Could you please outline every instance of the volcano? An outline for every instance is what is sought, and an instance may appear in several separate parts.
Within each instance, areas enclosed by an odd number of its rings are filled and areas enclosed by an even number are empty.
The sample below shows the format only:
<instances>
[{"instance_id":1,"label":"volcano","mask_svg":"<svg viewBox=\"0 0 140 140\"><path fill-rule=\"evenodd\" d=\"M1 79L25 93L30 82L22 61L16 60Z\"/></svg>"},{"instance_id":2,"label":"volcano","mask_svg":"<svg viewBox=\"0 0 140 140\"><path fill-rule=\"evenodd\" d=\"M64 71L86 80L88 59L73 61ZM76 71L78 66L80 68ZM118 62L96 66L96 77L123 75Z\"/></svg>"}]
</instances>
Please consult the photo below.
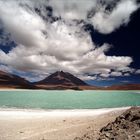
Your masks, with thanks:
<instances>
[{"instance_id":1,"label":"volcano","mask_svg":"<svg viewBox=\"0 0 140 140\"><path fill-rule=\"evenodd\" d=\"M44 88L46 87L48 90L48 88L52 89L56 88L54 89L78 89L79 86L88 86L88 84L83 81L82 80L67 72L59 71L56 72L45 78L45 79L38 82L34 83L35 85L41 88L41 87Z\"/></svg>"}]
</instances>

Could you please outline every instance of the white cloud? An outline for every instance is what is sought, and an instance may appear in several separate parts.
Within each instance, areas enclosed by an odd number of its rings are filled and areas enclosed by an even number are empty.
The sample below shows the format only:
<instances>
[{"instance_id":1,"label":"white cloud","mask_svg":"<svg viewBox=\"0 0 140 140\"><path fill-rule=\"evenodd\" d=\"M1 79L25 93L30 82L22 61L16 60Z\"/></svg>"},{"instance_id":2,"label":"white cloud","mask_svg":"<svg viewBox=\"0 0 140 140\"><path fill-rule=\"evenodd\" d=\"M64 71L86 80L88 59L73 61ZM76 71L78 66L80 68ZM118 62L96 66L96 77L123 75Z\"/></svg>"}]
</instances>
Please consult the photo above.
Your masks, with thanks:
<instances>
[{"instance_id":1,"label":"white cloud","mask_svg":"<svg viewBox=\"0 0 140 140\"><path fill-rule=\"evenodd\" d=\"M0 65L0 70L8 73L12 73L13 71L12 72L12 67L4 65Z\"/></svg>"},{"instance_id":2,"label":"white cloud","mask_svg":"<svg viewBox=\"0 0 140 140\"><path fill-rule=\"evenodd\" d=\"M124 73L124 76L130 76L130 73Z\"/></svg>"},{"instance_id":3,"label":"white cloud","mask_svg":"<svg viewBox=\"0 0 140 140\"><path fill-rule=\"evenodd\" d=\"M105 7L100 7L100 10L97 12L95 14L91 19L91 21L95 29L96 29L100 32L106 34L110 33L117 29L122 25L124 25L128 23L130 19L131 14L139 8L139 6L136 2L136 0L121 0L113 10L114 11L109 12L105 10Z\"/></svg>"},{"instance_id":4,"label":"white cloud","mask_svg":"<svg viewBox=\"0 0 140 140\"><path fill-rule=\"evenodd\" d=\"M134 68L126 67L119 67L121 68L117 68L116 71L120 71L124 73L134 73L135 71L135 69Z\"/></svg>"},{"instance_id":5,"label":"white cloud","mask_svg":"<svg viewBox=\"0 0 140 140\"><path fill-rule=\"evenodd\" d=\"M107 78L111 75L109 73L105 74L104 73L99 75L102 77Z\"/></svg>"},{"instance_id":6,"label":"white cloud","mask_svg":"<svg viewBox=\"0 0 140 140\"><path fill-rule=\"evenodd\" d=\"M135 71L136 74L140 74L140 69L139 69Z\"/></svg>"},{"instance_id":7,"label":"white cloud","mask_svg":"<svg viewBox=\"0 0 140 140\"><path fill-rule=\"evenodd\" d=\"M130 83L130 81L126 80L120 82L124 83Z\"/></svg>"},{"instance_id":8,"label":"white cloud","mask_svg":"<svg viewBox=\"0 0 140 140\"><path fill-rule=\"evenodd\" d=\"M6 29L8 31L12 34L12 37L15 42L19 44L23 44L26 46L32 46L36 45L39 46L43 46L44 37L43 36L41 32L39 31L44 30L46 29L45 24L41 18L37 15L31 11L28 11L26 10L22 7L17 4L16 1L8 1L6 2L0 1L0 17L3 23L3 25Z\"/></svg>"},{"instance_id":9,"label":"white cloud","mask_svg":"<svg viewBox=\"0 0 140 140\"><path fill-rule=\"evenodd\" d=\"M0 19L1 19L5 29L7 31L11 34L12 39L17 43L17 46L14 48L7 54L0 50L0 63L7 65L17 70L27 72L32 72L37 74L33 74L42 78L46 73L48 74L54 72L58 70L62 70L67 71L80 77L85 80L96 79L96 75L100 75L102 77L108 77L112 75L115 76L123 72L124 69L132 69L128 67L132 61L133 61L131 57L117 56L108 56L105 54L110 48L110 44L105 44L101 46L96 46L92 41L89 33L83 30L82 26L85 24L81 22L79 24L71 19L82 19L86 20L87 12L96 6L97 1L88 0L87 4L84 0L81 3L73 0L67 3L67 2L63 0L59 3L53 0L50 3L54 9L54 15L57 16L61 15L64 18L51 22L45 20L34 11L34 6L39 6L38 8L43 11L44 15L44 9L39 5L46 3L46 1L22 1L22 6L20 1L12 1L0 1ZM24 75L24 77L34 80L31 77ZM75 5L77 11L71 8ZM118 27L118 23L113 27ZM132 9L131 11L128 15L132 14ZM115 18L115 14L113 14L113 18ZM114 73L110 73L113 69ZM27 4L23 6L24 2ZM89 74L94 76L86 75ZM134 4L134 2L131 3ZM108 28L108 26L105 27Z\"/></svg>"},{"instance_id":10,"label":"white cloud","mask_svg":"<svg viewBox=\"0 0 140 140\"><path fill-rule=\"evenodd\" d=\"M51 0L49 4L53 7L54 11L54 15L57 16L61 17L68 20L75 19L79 19L83 20L88 21L93 25L95 29L102 33L107 34L112 32L117 29L121 26L126 24L130 21L130 17L132 13L136 11L139 7L138 3L137 5L137 0L124 0L116 1L116 2L113 0L102 0L102 2L97 0L80 0L80 2L77 0L72 0L68 1L64 0ZM116 3L116 6L114 6L113 10L109 10L107 9L108 5L111 5L113 8L113 4ZM91 17L87 19L89 12L91 16ZM101 3L103 2L104 4Z\"/></svg>"},{"instance_id":11,"label":"white cloud","mask_svg":"<svg viewBox=\"0 0 140 140\"><path fill-rule=\"evenodd\" d=\"M49 2L52 7L53 7L54 11L54 15L56 16L60 16L65 19L86 19L87 15L87 14L89 11L90 10L93 8L95 8L98 0L79 0L81 1L75 0L52 0Z\"/></svg>"},{"instance_id":12,"label":"white cloud","mask_svg":"<svg viewBox=\"0 0 140 140\"><path fill-rule=\"evenodd\" d=\"M87 80L85 81L92 80L96 80L97 78L97 76L93 76L85 75L77 75L77 77L83 80Z\"/></svg>"},{"instance_id":13,"label":"white cloud","mask_svg":"<svg viewBox=\"0 0 140 140\"><path fill-rule=\"evenodd\" d=\"M120 72L111 72L111 74L109 75L114 76L122 76L122 73Z\"/></svg>"}]
</instances>

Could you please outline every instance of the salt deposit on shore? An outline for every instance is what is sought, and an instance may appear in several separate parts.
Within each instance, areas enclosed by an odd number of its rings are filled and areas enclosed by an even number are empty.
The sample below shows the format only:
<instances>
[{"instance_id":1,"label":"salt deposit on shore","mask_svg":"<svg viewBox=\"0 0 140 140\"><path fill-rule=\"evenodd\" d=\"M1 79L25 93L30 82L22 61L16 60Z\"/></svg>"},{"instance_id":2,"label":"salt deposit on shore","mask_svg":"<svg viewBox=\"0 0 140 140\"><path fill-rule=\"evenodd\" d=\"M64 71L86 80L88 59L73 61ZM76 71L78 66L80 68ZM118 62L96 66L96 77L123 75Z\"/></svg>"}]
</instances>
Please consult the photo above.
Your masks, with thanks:
<instances>
[{"instance_id":1,"label":"salt deposit on shore","mask_svg":"<svg viewBox=\"0 0 140 140\"><path fill-rule=\"evenodd\" d=\"M127 109L129 108L127 107L124 108L114 108L106 109L74 110L31 110L21 109L23 110L17 109L0 109L0 140L41 140L45 139L50 140L67 140L65 139L72 140L78 136L82 136L86 131L93 130L98 133L98 130L108 123L112 121L119 115ZM96 132L95 134L96 137Z\"/></svg>"}]
</instances>

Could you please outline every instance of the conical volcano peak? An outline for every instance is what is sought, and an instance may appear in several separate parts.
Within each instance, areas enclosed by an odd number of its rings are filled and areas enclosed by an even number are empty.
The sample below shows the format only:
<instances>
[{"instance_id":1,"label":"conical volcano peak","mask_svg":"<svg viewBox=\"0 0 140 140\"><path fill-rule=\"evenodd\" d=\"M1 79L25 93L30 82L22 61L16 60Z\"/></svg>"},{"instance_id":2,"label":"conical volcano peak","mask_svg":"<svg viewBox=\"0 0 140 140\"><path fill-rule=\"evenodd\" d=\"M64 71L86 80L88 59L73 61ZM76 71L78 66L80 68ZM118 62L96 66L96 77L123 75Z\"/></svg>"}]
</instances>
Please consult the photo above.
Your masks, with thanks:
<instances>
[{"instance_id":1,"label":"conical volcano peak","mask_svg":"<svg viewBox=\"0 0 140 140\"><path fill-rule=\"evenodd\" d=\"M61 71L56 71L55 73L58 75L65 74L65 72Z\"/></svg>"},{"instance_id":2,"label":"conical volcano peak","mask_svg":"<svg viewBox=\"0 0 140 140\"><path fill-rule=\"evenodd\" d=\"M50 85L60 85L75 86L80 86L87 85L85 82L71 74L67 72L59 71L58 71L54 73L49 76L43 80L38 82L37 83L37 84Z\"/></svg>"}]
</instances>

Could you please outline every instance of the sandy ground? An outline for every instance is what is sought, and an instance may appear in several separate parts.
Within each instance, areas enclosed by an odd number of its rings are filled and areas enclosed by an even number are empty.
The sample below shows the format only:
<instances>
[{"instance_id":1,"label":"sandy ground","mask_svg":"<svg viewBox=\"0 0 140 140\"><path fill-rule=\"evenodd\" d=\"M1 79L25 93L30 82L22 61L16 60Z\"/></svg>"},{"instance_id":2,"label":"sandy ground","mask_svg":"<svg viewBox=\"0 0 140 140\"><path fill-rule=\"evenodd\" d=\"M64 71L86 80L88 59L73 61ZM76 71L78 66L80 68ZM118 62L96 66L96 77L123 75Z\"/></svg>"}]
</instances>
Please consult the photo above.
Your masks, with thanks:
<instances>
[{"instance_id":1,"label":"sandy ground","mask_svg":"<svg viewBox=\"0 0 140 140\"><path fill-rule=\"evenodd\" d=\"M129 108L116 108L112 109L107 109L85 110L56 110L52 111L50 110L46 111L42 110L28 110L6 109L0 109L0 140L72 140L76 137L80 137L84 135L86 133L91 131L95 133L95 140L96 138L99 130L108 123L112 121L123 112Z\"/></svg>"}]
</instances>

